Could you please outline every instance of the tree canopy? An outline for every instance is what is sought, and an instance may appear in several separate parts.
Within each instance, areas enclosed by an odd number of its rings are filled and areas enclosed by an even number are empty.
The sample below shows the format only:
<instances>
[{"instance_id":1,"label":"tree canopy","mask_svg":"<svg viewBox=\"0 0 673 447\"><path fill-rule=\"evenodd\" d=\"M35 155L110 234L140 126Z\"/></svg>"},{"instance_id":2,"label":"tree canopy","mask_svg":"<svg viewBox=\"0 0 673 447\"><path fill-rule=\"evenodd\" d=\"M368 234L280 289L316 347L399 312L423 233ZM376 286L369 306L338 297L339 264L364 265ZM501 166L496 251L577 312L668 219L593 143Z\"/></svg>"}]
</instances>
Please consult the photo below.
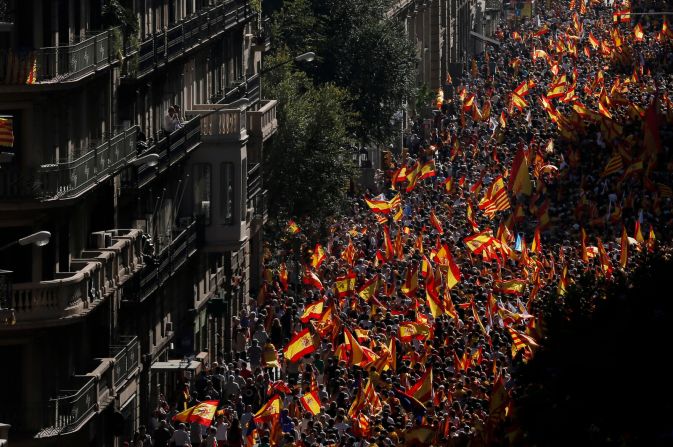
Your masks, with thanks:
<instances>
[{"instance_id":1,"label":"tree canopy","mask_svg":"<svg viewBox=\"0 0 673 447\"><path fill-rule=\"evenodd\" d=\"M278 100L277 118L280 124L278 132L265 152L264 164L266 184L270 194L270 211L272 215L282 215L301 216L310 213L326 216L338 211L344 201L350 179L355 173L351 152L348 146L349 137L347 129L351 122L351 116L346 106L348 92L332 84L314 85L305 73L295 70L289 64L267 73L264 80L268 96ZM287 55L282 54L268 61L270 66L288 59Z\"/></svg>"},{"instance_id":2,"label":"tree canopy","mask_svg":"<svg viewBox=\"0 0 673 447\"><path fill-rule=\"evenodd\" d=\"M332 83L347 90L349 94L347 105L351 110L355 119L349 123L349 130L359 142L389 143L393 135L392 117L413 94L416 69L416 57L414 47L406 37L401 24L386 15L390 4L390 0L286 0L282 8L274 17L274 46L287 49L290 54L300 54L307 51L314 51L317 55L316 63L305 69L317 84Z\"/></svg>"}]
</instances>

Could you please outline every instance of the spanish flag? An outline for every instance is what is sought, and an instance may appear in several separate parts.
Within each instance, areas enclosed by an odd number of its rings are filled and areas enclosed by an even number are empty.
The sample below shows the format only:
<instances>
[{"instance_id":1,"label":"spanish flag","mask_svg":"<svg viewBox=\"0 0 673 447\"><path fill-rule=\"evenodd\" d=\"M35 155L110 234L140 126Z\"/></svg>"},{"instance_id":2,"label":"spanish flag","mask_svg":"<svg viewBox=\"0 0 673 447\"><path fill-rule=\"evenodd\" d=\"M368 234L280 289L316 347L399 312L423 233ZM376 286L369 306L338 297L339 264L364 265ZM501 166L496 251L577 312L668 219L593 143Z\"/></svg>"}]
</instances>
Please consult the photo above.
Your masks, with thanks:
<instances>
[{"instance_id":1,"label":"spanish flag","mask_svg":"<svg viewBox=\"0 0 673 447\"><path fill-rule=\"evenodd\" d=\"M643 29L640 23L638 23L635 27L633 31L634 35L634 39L636 42L640 42L644 40L644 34Z\"/></svg>"},{"instance_id":2,"label":"spanish flag","mask_svg":"<svg viewBox=\"0 0 673 447\"><path fill-rule=\"evenodd\" d=\"M318 394L314 391L305 394L300 398L300 402L303 407L314 416L320 413L321 409L321 405Z\"/></svg>"},{"instance_id":3,"label":"spanish flag","mask_svg":"<svg viewBox=\"0 0 673 447\"><path fill-rule=\"evenodd\" d=\"M336 294L338 298L342 298L351 295L355 291L356 277L354 272L350 271L347 275L338 277L336 278L335 283Z\"/></svg>"},{"instance_id":4,"label":"spanish flag","mask_svg":"<svg viewBox=\"0 0 673 447\"><path fill-rule=\"evenodd\" d=\"M584 263L588 263L589 262L589 258L587 248L587 236L585 231L581 226L580 230L581 250L581 258Z\"/></svg>"},{"instance_id":5,"label":"spanish flag","mask_svg":"<svg viewBox=\"0 0 673 447\"><path fill-rule=\"evenodd\" d=\"M440 235L444 234L444 231L434 211L435 210L431 210L430 215L430 221L431 225L435 228Z\"/></svg>"},{"instance_id":6,"label":"spanish flag","mask_svg":"<svg viewBox=\"0 0 673 447\"><path fill-rule=\"evenodd\" d=\"M597 238L597 243L599 255L599 259L601 264L601 268L605 276L605 277L609 278L612 274L613 269L608 255L600 238Z\"/></svg>"},{"instance_id":7,"label":"spanish flag","mask_svg":"<svg viewBox=\"0 0 673 447\"><path fill-rule=\"evenodd\" d=\"M320 319L323 312L324 302L323 300L319 300L307 306L303 314L300 318L300 321L305 324L312 319Z\"/></svg>"},{"instance_id":8,"label":"spanish flag","mask_svg":"<svg viewBox=\"0 0 673 447\"><path fill-rule=\"evenodd\" d=\"M386 260L390 261L394 258L395 254L388 226L384 224L383 233L383 246L385 254Z\"/></svg>"},{"instance_id":9,"label":"spanish flag","mask_svg":"<svg viewBox=\"0 0 673 447\"><path fill-rule=\"evenodd\" d=\"M445 313L441 303L439 300L428 293L426 293L426 298L427 304L433 317L433 318L437 318Z\"/></svg>"},{"instance_id":10,"label":"spanish flag","mask_svg":"<svg viewBox=\"0 0 673 447\"><path fill-rule=\"evenodd\" d=\"M326 254L322 246L318 243L315 247L312 256L311 261L311 265L314 269L318 269L322 263L323 263L326 258Z\"/></svg>"},{"instance_id":11,"label":"spanish flag","mask_svg":"<svg viewBox=\"0 0 673 447\"><path fill-rule=\"evenodd\" d=\"M477 234L464 238L463 241L470 251L478 255L494 242L495 239L492 236L492 232L489 228Z\"/></svg>"},{"instance_id":12,"label":"spanish flag","mask_svg":"<svg viewBox=\"0 0 673 447\"><path fill-rule=\"evenodd\" d=\"M650 229L648 237L648 240L646 244L647 248L650 253L654 252L654 250L656 242L656 238L653 227L654 226L650 225Z\"/></svg>"},{"instance_id":13,"label":"spanish flag","mask_svg":"<svg viewBox=\"0 0 673 447\"><path fill-rule=\"evenodd\" d=\"M399 325L398 332L398 338L403 342L409 342L415 338L422 339L426 339L431 336L431 332L430 328L426 325L420 323L414 322L404 322Z\"/></svg>"},{"instance_id":14,"label":"spanish flag","mask_svg":"<svg viewBox=\"0 0 673 447\"><path fill-rule=\"evenodd\" d=\"M524 291L525 287L525 281L520 279L511 279L513 280L501 281L496 281L494 288L494 290L500 292L508 294L522 295Z\"/></svg>"},{"instance_id":15,"label":"spanish flag","mask_svg":"<svg viewBox=\"0 0 673 447\"><path fill-rule=\"evenodd\" d=\"M290 234L294 235L299 234L301 230L294 220L290 220L289 222L288 220L287 230Z\"/></svg>"},{"instance_id":16,"label":"spanish flag","mask_svg":"<svg viewBox=\"0 0 673 447\"><path fill-rule=\"evenodd\" d=\"M520 110L522 110L529 105L527 101L522 97L518 95L514 92L512 95L512 104L518 108Z\"/></svg>"},{"instance_id":17,"label":"spanish flag","mask_svg":"<svg viewBox=\"0 0 673 447\"><path fill-rule=\"evenodd\" d=\"M318 289L319 290L323 290L324 288L318 276L307 268L304 275L303 280L303 284L312 286Z\"/></svg>"},{"instance_id":18,"label":"spanish flag","mask_svg":"<svg viewBox=\"0 0 673 447\"><path fill-rule=\"evenodd\" d=\"M201 425L208 427L210 426L215 415L219 401L214 400L199 403L198 405L191 407L173 416L173 421L185 423L187 424L196 422Z\"/></svg>"},{"instance_id":19,"label":"spanish flag","mask_svg":"<svg viewBox=\"0 0 673 447\"><path fill-rule=\"evenodd\" d=\"M401 288L402 293L411 298L415 297L416 293L418 289L418 268L410 266L407 269L405 277L405 281Z\"/></svg>"},{"instance_id":20,"label":"spanish flag","mask_svg":"<svg viewBox=\"0 0 673 447\"><path fill-rule=\"evenodd\" d=\"M315 347L313 337L308 328L306 328L294 336L284 350L284 357L292 362L297 362L303 357L315 351Z\"/></svg>"},{"instance_id":21,"label":"spanish flag","mask_svg":"<svg viewBox=\"0 0 673 447\"><path fill-rule=\"evenodd\" d=\"M350 365L364 367L372 362L376 358L372 358L371 351L367 349L362 346L348 329L344 329L345 339L345 344L350 351Z\"/></svg>"},{"instance_id":22,"label":"spanish flag","mask_svg":"<svg viewBox=\"0 0 673 447\"><path fill-rule=\"evenodd\" d=\"M472 93L468 95L463 104L463 111L467 112L471 110L474 104L475 94Z\"/></svg>"},{"instance_id":23,"label":"spanish flag","mask_svg":"<svg viewBox=\"0 0 673 447\"><path fill-rule=\"evenodd\" d=\"M373 278L369 279L357 292L358 296L364 300L367 301L376 296L376 295L380 280L378 273Z\"/></svg>"},{"instance_id":24,"label":"spanish flag","mask_svg":"<svg viewBox=\"0 0 673 447\"><path fill-rule=\"evenodd\" d=\"M281 411L282 403L279 395L276 394L260 408L260 410L255 414L253 419L256 424L263 424L268 422L272 422L274 418L279 417Z\"/></svg>"},{"instance_id":25,"label":"spanish flag","mask_svg":"<svg viewBox=\"0 0 673 447\"><path fill-rule=\"evenodd\" d=\"M627 233L625 227L623 227L623 231L621 236L620 259L620 265L622 268L626 268L628 260L628 243L629 245Z\"/></svg>"},{"instance_id":26,"label":"spanish flag","mask_svg":"<svg viewBox=\"0 0 673 447\"><path fill-rule=\"evenodd\" d=\"M594 50L596 50L599 46L600 44L598 39L590 32L588 38L590 43Z\"/></svg>"},{"instance_id":27,"label":"spanish flag","mask_svg":"<svg viewBox=\"0 0 673 447\"><path fill-rule=\"evenodd\" d=\"M522 147L517 153L512 163L511 175L509 183L509 190L513 192L515 195L520 194L524 194L530 196L532 193L532 187L528 170L528 162Z\"/></svg>"},{"instance_id":28,"label":"spanish flag","mask_svg":"<svg viewBox=\"0 0 673 447\"><path fill-rule=\"evenodd\" d=\"M282 262L279 267L279 280L281 284L283 290L286 291L288 290L288 273L285 262Z\"/></svg>"},{"instance_id":29,"label":"spanish flag","mask_svg":"<svg viewBox=\"0 0 673 447\"><path fill-rule=\"evenodd\" d=\"M406 177L408 184L406 190L407 193L411 192L415 187L420 175L421 171L421 164L417 161L413 167L411 171L409 171Z\"/></svg>"},{"instance_id":30,"label":"spanish flag","mask_svg":"<svg viewBox=\"0 0 673 447\"><path fill-rule=\"evenodd\" d=\"M434 160L430 160L422 165L420 172L420 175L419 180L422 180L430 177L434 177L436 175L435 168L435 162Z\"/></svg>"},{"instance_id":31,"label":"spanish flag","mask_svg":"<svg viewBox=\"0 0 673 447\"><path fill-rule=\"evenodd\" d=\"M542 251L541 242L540 229L538 225L535 230L533 241L531 245L530 251L535 254L540 254Z\"/></svg>"},{"instance_id":32,"label":"spanish flag","mask_svg":"<svg viewBox=\"0 0 673 447\"><path fill-rule=\"evenodd\" d=\"M640 222L636 219L635 224L634 236L637 242L642 243L645 241L640 227Z\"/></svg>"},{"instance_id":33,"label":"spanish flag","mask_svg":"<svg viewBox=\"0 0 673 447\"><path fill-rule=\"evenodd\" d=\"M557 291L558 295L562 296L566 295L569 285L569 280L567 275L568 273L568 266L566 265L565 264L557 287Z\"/></svg>"},{"instance_id":34,"label":"spanish flag","mask_svg":"<svg viewBox=\"0 0 673 447\"><path fill-rule=\"evenodd\" d=\"M409 388L408 393L420 402L423 403L432 400L433 396L433 379L432 368L428 368L424 374L421 377L414 385Z\"/></svg>"},{"instance_id":35,"label":"spanish flag","mask_svg":"<svg viewBox=\"0 0 673 447\"><path fill-rule=\"evenodd\" d=\"M365 202L374 213L390 214L391 210L391 207L389 202L385 200L369 199L365 197Z\"/></svg>"},{"instance_id":36,"label":"spanish flag","mask_svg":"<svg viewBox=\"0 0 673 447\"><path fill-rule=\"evenodd\" d=\"M447 252L447 266L448 266L446 278L446 287L451 290L461 279L460 269L455 262L453 257L450 252Z\"/></svg>"}]
</instances>

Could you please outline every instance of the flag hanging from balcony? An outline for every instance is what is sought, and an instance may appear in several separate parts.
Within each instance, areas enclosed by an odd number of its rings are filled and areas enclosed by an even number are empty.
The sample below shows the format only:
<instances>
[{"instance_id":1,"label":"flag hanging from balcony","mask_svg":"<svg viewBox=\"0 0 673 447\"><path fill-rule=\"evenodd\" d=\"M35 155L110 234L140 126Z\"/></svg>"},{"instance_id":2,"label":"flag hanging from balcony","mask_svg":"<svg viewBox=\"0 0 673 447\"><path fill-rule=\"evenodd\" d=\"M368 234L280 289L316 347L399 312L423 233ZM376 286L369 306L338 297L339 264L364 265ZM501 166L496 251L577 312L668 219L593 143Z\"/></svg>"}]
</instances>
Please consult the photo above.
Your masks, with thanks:
<instances>
[{"instance_id":1,"label":"flag hanging from balcony","mask_svg":"<svg viewBox=\"0 0 673 447\"><path fill-rule=\"evenodd\" d=\"M0 117L0 147L6 147L13 148L14 143L13 126L13 117Z\"/></svg>"}]
</instances>

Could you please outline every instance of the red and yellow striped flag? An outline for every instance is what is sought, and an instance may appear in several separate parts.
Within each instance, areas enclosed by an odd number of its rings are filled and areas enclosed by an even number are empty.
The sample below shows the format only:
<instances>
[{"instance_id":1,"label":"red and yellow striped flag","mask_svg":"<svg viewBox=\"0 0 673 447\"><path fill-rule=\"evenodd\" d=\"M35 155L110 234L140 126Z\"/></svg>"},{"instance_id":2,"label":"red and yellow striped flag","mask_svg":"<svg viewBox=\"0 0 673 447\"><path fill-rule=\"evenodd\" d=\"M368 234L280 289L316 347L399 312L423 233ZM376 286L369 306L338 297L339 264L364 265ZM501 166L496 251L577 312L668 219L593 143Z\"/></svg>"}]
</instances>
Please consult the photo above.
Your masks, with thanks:
<instances>
[{"instance_id":1,"label":"red and yellow striped flag","mask_svg":"<svg viewBox=\"0 0 673 447\"><path fill-rule=\"evenodd\" d=\"M10 117L0 117L0 147L6 147L11 148L14 146L13 119Z\"/></svg>"}]
</instances>

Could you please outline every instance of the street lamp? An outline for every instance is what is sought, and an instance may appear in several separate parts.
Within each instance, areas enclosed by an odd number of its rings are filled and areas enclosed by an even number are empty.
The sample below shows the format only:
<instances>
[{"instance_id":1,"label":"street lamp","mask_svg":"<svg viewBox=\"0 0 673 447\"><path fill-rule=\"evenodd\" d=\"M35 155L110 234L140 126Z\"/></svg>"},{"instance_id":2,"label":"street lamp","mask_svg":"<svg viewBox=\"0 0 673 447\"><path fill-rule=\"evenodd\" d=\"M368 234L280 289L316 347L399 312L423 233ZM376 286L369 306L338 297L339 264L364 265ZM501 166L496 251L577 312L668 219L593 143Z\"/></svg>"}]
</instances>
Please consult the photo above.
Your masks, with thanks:
<instances>
[{"instance_id":1,"label":"street lamp","mask_svg":"<svg viewBox=\"0 0 673 447\"><path fill-rule=\"evenodd\" d=\"M312 52L306 52L295 57L276 64L270 67L262 69L259 73L260 76L282 66L286 65L292 62L311 62L315 60L316 53Z\"/></svg>"},{"instance_id":2,"label":"street lamp","mask_svg":"<svg viewBox=\"0 0 673 447\"><path fill-rule=\"evenodd\" d=\"M304 61L307 62L312 62L315 58L315 53L313 52L306 52L294 58L295 63L296 62L300 62Z\"/></svg>"},{"instance_id":3,"label":"street lamp","mask_svg":"<svg viewBox=\"0 0 673 447\"><path fill-rule=\"evenodd\" d=\"M47 231L40 231L30 235L4 245L0 247L0 252L10 247L18 244L19 245L24 246L32 244L39 247L44 246L48 244L51 236L51 233Z\"/></svg>"},{"instance_id":4,"label":"street lamp","mask_svg":"<svg viewBox=\"0 0 673 447\"><path fill-rule=\"evenodd\" d=\"M157 165L159 161L159 154L151 153L137 158L130 163L135 166L140 166L146 163L148 167L153 167Z\"/></svg>"}]
</instances>

